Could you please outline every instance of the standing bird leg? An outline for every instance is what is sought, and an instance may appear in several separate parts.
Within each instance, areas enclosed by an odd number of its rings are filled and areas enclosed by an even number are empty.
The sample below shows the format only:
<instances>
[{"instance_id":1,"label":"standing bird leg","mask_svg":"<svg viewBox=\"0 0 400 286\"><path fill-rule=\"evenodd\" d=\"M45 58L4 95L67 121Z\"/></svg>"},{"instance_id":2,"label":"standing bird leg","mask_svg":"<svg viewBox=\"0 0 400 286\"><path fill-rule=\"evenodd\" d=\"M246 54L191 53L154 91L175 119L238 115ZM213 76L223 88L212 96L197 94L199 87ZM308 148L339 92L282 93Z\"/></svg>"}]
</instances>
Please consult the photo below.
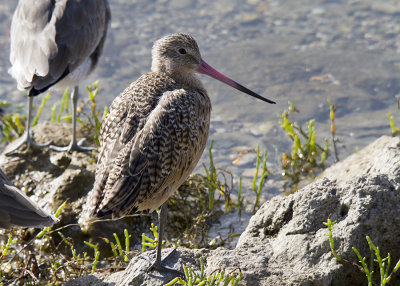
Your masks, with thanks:
<instances>
[{"instance_id":1,"label":"standing bird leg","mask_svg":"<svg viewBox=\"0 0 400 286\"><path fill-rule=\"evenodd\" d=\"M33 104L33 98L32 96L28 96L28 112L27 125L27 129L26 133L27 137L26 140L28 149L32 147L37 149L42 148L49 146L52 142L51 140L45 143L37 143L33 140L33 136L31 130L32 110Z\"/></svg>"},{"instance_id":2,"label":"standing bird leg","mask_svg":"<svg viewBox=\"0 0 400 286\"><path fill-rule=\"evenodd\" d=\"M95 184L88 197L80 223L87 225L92 218L110 215L114 218L121 217L134 211L153 211L161 206L159 217L159 240L156 259L149 269L178 273L161 265L161 247L166 218L166 202L172 193L179 188L194 169L204 151L209 133L211 102L205 89L195 73L206 74L230 86L251 96L272 104L276 103L259 95L220 73L207 64L201 57L197 42L189 35L180 33L167 36L155 42L152 51L152 71L142 76L128 87L122 94L115 98L103 123L100 138L100 150L97 164Z\"/></svg>"},{"instance_id":3,"label":"standing bird leg","mask_svg":"<svg viewBox=\"0 0 400 286\"><path fill-rule=\"evenodd\" d=\"M76 107L78 96L77 86L96 66L102 52L111 15L108 0L34 0L19 0L10 27L10 57L11 67L8 72L16 81L18 90L27 90L30 96L40 95L52 87L62 89L75 87L71 95L73 106L73 131L76 127ZM65 148L53 146L52 149L60 151L87 151L93 149L81 147L83 141L76 142L76 134L74 130L71 144ZM27 133L19 140L24 140L11 153L26 142L28 147L39 148L50 144L36 144L32 139L30 131L30 114L31 108L29 108Z\"/></svg>"},{"instance_id":4,"label":"standing bird leg","mask_svg":"<svg viewBox=\"0 0 400 286\"><path fill-rule=\"evenodd\" d=\"M141 255L141 257L148 261L151 265L147 270L147 272L152 272L150 271L155 270L163 272L169 272L177 275L178 276L183 276L183 273L174 269L169 268L162 266L162 258L161 260L162 252L161 254L163 240L163 236L165 225L167 221L167 203L164 203L160 208L160 210L158 214L159 225L158 232L158 243L157 247L156 258L154 262L151 261L151 259L144 255ZM175 247L174 249L163 259L167 259L175 250Z\"/></svg>"},{"instance_id":5,"label":"standing bird leg","mask_svg":"<svg viewBox=\"0 0 400 286\"><path fill-rule=\"evenodd\" d=\"M79 95L78 90L78 86L75 86L72 92L71 93L71 99L73 107L72 130L72 138L70 144L67 146L62 147L60 146L50 145L49 148L55 151L65 151L69 152L76 151L90 151L95 150L98 148L90 147L86 147L82 146L83 142L87 139L83 138L77 142L76 130L77 106Z\"/></svg>"},{"instance_id":6,"label":"standing bird leg","mask_svg":"<svg viewBox=\"0 0 400 286\"><path fill-rule=\"evenodd\" d=\"M28 96L28 115L27 120L26 129L25 133L21 136L20 142L10 150L6 150L5 154L7 155L13 153L23 145L26 144L27 146L27 150L32 149L38 149L48 147L52 142L51 140L45 143L38 143L34 141L31 129L32 113L33 98L32 96Z\"/></svg>"}]
</instances>

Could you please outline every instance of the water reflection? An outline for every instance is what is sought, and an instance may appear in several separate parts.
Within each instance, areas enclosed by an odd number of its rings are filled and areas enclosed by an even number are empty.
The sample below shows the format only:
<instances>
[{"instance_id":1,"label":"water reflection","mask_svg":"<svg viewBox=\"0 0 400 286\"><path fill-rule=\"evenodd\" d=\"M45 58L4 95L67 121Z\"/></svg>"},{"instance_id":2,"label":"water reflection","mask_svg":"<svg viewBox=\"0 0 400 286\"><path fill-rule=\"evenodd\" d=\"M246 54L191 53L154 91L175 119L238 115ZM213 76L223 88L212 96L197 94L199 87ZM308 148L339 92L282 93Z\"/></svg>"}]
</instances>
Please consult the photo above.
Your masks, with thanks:
<instances>
[{"instance_id":1,"label":"water reflection","mask_svg":"<svg viewBox=\"0 0 400 286\"><path fill-rule=\"evenodd\" d=\"M237 166L230 164L240 150L260 144L261 150L268 148L271 167L279 176L280 154L290 146L279 126L277 117L287 106L287 101L293 102L301 112L295 118L301 123L316 117L316 128L321 140L329 137L329 98L338 105L336 122L337 134L347 149L341 148L341 158L354 151L356 147L361 148L383 134L390 134L386 113L398 114L396 96L399 92L400 44L397 37L400 31L400 3L392 1L295 1L227 0L214 2L187 0L122 1L110 0L113 17L103 57L98 67L86 83L99 79L102 91L98 102L100 106L109 105L119 93L141 74L150 70L150 50L153 41L168 33L183 32L192 34L198 41L205 60L210 62L219 70L253 90L279 102L275 107L242 96L236 91L204 77L202 79L213 101L212 123L210 137L214 142L216 165L231 170L235 175L248 174L248 168L254 168L254 161L250 160ZM4 0L0 5L0 99L16 103L25 102L24 97L15 89L15 83L7 73L9 48L8 31L12 13L16 5L15 0ZM59 98L54 95L47 106L51 106ZM269 193L280 192L275 188L270 187Z\"/></svg>"}]
</instances>

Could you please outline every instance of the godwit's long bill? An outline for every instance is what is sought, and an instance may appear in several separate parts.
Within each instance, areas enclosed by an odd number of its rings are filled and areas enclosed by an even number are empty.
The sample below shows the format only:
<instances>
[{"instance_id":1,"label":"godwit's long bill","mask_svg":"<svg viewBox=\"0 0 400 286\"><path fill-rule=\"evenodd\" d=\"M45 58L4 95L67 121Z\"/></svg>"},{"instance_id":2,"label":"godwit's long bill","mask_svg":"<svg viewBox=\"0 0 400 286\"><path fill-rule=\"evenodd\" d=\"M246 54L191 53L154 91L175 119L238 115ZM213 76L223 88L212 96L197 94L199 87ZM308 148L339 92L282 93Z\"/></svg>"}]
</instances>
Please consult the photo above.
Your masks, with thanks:
<instances>
[{"instance_id":1,"label":"godwit's long bill","mask_svg":"<svg viewBox=\"0 0 400 286\"><path fill-rule=\"evenodd\" d=\"M242 85L231 79L219 72L209 65L202 59L201 58L200 63L197 67L196 71L199 73L205 74L210 76L242 92L252 96L263 101L273 104L277 103L273 101L265 98L250 90Z\"/></svg>"},{"instance_id":2,"label":"godwit's long bill","mask_svg":"<svg viewBox=\"0 0 400 286\"><path fill-rule=\"evenodd\" d=\"M203 152L208 138L211 108L211 103L206 91L195 73L204 73L254 97L270 103L276 103L253 92L218 72L203 61L196 42L191 36L184 34L173 34L156 41L152 50L152 71L142 76L114 100L103 123L100 135L100 151L97 165L95 185L88 197L84 215L80 221L87 225L92 217L99 217L107 215L117 218L134 211L153 210L161 206L159 214L159 241L162 241L163 231L166 221L166 202L170 195L181 185L196 166ZM161 243L159 243L155 262L149 269L168 270L161 265Z\"/></svg>"}]
</instances>

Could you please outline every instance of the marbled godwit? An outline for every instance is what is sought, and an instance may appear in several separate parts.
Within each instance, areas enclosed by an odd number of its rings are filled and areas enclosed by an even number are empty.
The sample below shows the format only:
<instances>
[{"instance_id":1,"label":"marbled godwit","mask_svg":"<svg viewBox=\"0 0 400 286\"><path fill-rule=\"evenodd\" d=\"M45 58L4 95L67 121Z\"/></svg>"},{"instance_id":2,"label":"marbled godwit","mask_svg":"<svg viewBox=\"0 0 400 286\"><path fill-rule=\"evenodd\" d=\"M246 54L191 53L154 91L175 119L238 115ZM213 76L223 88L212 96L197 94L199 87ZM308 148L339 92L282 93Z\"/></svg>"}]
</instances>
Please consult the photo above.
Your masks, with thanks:
<instances>
[{"instance_id":1,"label":"marbled godwit","mask_svg":"<svg viewBox=\"0 0 400 286\"><path fill-rule=\"evenodd\" d=\"M159 241L162 241L163 231L166 220L166 200L184 181L196 166L205 147L209 131L211 104L207 92L198 78L194 75L196 72L206 74L254 97L270 103L275 103L262 97L216 71L202 60L197 43L191 36L184 34L173 34L156 41L152 50L152 71L142 76L113 101L108 115L103 123L100 136L100 152L98 160L94 187L88 197L85 213L81 220L82 223L88 223L89 218L110 215L116 218L135 211L153 210L161 206L159 214ZM155 262L149 269L168 270L161 265L161 243L159 243Z\"/></svg>"},{"instance_id":2,"label":"marbled godwit","mask_svg":"<svg viewBox=\"0 0 400 286\"><path fill-rule=\"evenodd\" d=\"M33 227L39 227L50 226L58 221L56 218L49 214L15 187L5 174L0 169L0 228L8 228L12 226Z\"/></svg>"},{"instance_id":3,"label":"marbled godwit","mask_svg":"<svg viewBox=\"0 0 400 286\"><path fill-rule=\"evenodd\" d=\"M28 91L28 114L27 131L24 135L24 140L16 147L7 153L13 152L26 142L28 148L38 148L48 146L51 142L40 144L34 142L31 133L31 121L32 101L33 97L44 92L55 84L58 88L74 87L71 93L71 99L73 106L73 126L71 143L65 147L50 146L53 150L62 151L70 151L75 150L82 151L93 150L81 146L84 140L77 142L76 137L76 110L78 98L78 83L92 71L98 62L105 41L110 14L110 10L107 0L37 0L33 2L29 0L20 0L15 11L12 21L10 35L11 40L10 59L12 66L8 72L16 79L18 89Z\"/></svg>"}]
</instances>

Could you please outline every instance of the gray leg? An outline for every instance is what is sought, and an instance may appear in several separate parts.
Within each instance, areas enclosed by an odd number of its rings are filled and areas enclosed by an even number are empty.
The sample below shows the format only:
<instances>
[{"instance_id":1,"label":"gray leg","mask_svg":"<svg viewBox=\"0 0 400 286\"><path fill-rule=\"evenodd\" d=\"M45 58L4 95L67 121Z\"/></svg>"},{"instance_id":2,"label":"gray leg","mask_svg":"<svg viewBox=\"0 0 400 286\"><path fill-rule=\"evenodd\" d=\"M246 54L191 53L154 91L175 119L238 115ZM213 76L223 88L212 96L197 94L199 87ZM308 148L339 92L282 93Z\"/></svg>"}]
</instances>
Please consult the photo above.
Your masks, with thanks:
<instances>
[{"instance_id":1,"label":"gray leg","mask_svg":"<svg viewBox=\"0 0 400 286\"><path fill-rule=\"evenodd\" d=\"M159 237L159 242L157 246L156 260L153 266L155 269L155 265L161 266L161 254L163 238L164 232L165 224L167 221L167 204L163 204L160 209L160 212L158 213L159 227L158 235Z\"/></svg>"},{"instance_id":2,"label":"gray leg","mask_svg":"<svg viewBox=\"0 0 400 286\"><path fill-rule=\"evenodd\" d=\"M158 215L159 224L158 233L158 239L159 239L157 247L156 259L152 265L147 269L147 272L154 270L165 272L169 272L174 274L177 276L182 276L183 278L183 273L174 269L172 269L162 266L161 252L162 246L163 236L165 225L167 221L167 203L165 203L161 206L159 214ZM165 259L174 252L174 248L164 259ZM142 257L146 259L146 258L142 256Z\"/></svg>"},{"instance_id":3,"label":"gray leg","mask_svg":"<svg viewBox=\"0 0 400 286\"><path fill-rule=\"evenodd\" d=\"M98 148L90 147L86 147L82 146L82 145L86 138L82 138L79 142L77 142L76 135L76 130L77 106L79 95L77 86L76 85L71 93L71 99L73 107L72 130L72 139L69 145L64 147L60 147L52 145L49 147L53 150L58 151L69 151L67 152L76 151L83 151L81 152L95 150Z\"/></svg>"},{"instance_id":4,"label":"gray leg","mask_svg":"<svg viewBox=\"0 0 400 286\"><path fill-rule=\"evenodd\" d=\"M6 150L6 154L10 154L14 152L26 143L27 147L27 150L32 149L38 149L42 148L47 147L51 144L51 140L45 143L39 144L41 143L36 143L33 139L31 128L32 113L33 97L29 96L28 97L28 112L26 129L25 133L21 136L21 139L19 143L15 147L10 150Z\"/></svg>"}]
</instances>

